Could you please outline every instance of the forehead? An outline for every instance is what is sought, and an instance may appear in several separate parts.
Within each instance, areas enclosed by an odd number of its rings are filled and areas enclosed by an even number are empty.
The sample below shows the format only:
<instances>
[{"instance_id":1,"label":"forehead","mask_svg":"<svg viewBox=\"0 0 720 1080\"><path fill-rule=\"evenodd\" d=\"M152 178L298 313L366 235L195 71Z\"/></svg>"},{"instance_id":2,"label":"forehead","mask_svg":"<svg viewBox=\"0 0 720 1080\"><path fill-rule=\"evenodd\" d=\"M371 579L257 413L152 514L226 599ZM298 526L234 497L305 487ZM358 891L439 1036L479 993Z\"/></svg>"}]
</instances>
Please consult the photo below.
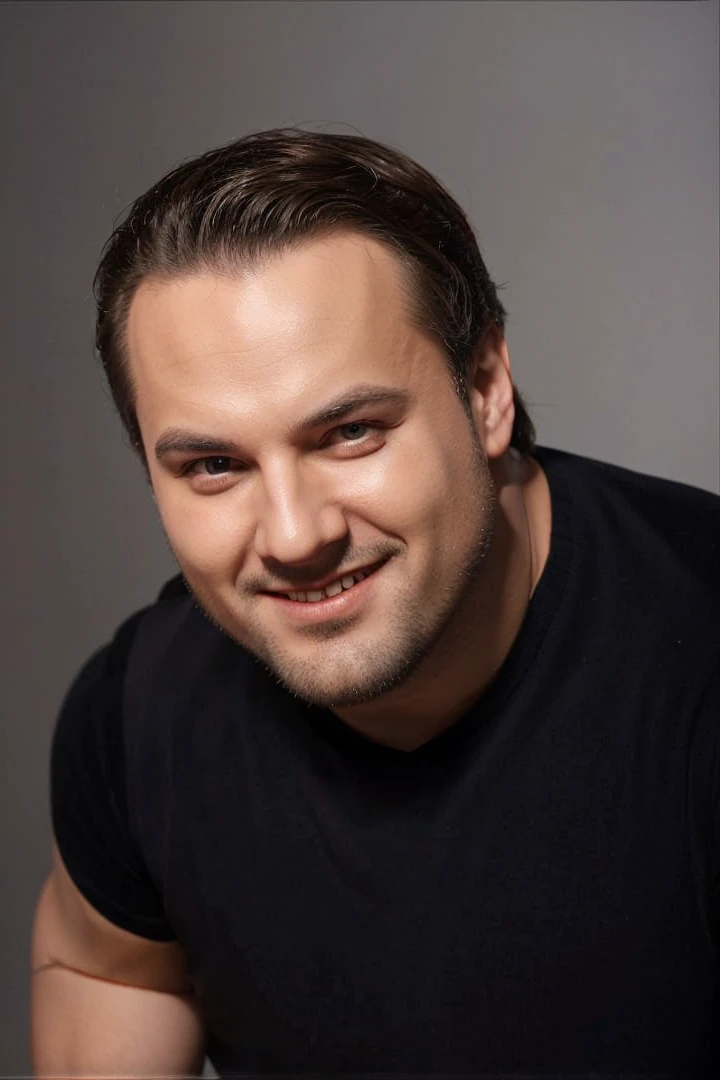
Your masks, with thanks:
<instances>
[{"instance_id":1,"label":"forehead","mask_svg":"<svg viewBox=\"0 0 720 1080\"><path fill-rule=\"evenodd\" d=\"M241 412L260 407L277 411L287 402L314 399L342 380L362 381L380 377L390 381L416 372L420 355L439 351L429 338L411 324L409 300L400 263L381 243L356 234L340 234L313 240L258 265L224 274L210 271L174 279L146 280L138 289L130 307L127 330L127 346L140 423L203 421L202 410Z\"/></svg>"}]
</instances>

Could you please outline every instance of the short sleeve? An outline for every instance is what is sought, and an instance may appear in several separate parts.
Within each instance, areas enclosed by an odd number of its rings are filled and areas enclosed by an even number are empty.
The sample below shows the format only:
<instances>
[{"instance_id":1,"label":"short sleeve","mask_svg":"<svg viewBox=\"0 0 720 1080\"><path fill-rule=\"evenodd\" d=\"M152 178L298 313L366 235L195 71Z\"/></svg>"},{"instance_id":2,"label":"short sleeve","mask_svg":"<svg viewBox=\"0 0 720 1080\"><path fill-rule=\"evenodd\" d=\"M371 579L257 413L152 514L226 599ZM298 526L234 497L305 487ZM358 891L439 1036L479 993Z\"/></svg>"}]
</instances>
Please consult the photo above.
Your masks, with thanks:
<instances>
[{"instance_id":1,"label":"short sleeve","mask_svg":"<svg viewBox=\"0 0 720 1080\"><path fill-rule=\"evenodd\" d=\"M689 790L695 842L694 851L694 864L697 869L697 888L700 904L714 948L720 953L720 655L714 661L709 672L704 679L695 714L694 743L689 762Z\"/></svg>"},{"instance_id":2,"label":"short sleeve","mask_svg":"<svg viewBox=\"0 0 720 1080\"><path fill-rule=\"evenodd\" d=\"M163 913L162 897L152 882L130 828L127 805L123 727L123 693L126 661L136 627L144 612L140 612L123 624L111 643L92 656L79 673L63 701L53 736L50 759L50 794L52 826L58 848L70 876L81 893L98 912L122 929L152 940L167 941L176 938Z\"/></svg>"}]
</instances>

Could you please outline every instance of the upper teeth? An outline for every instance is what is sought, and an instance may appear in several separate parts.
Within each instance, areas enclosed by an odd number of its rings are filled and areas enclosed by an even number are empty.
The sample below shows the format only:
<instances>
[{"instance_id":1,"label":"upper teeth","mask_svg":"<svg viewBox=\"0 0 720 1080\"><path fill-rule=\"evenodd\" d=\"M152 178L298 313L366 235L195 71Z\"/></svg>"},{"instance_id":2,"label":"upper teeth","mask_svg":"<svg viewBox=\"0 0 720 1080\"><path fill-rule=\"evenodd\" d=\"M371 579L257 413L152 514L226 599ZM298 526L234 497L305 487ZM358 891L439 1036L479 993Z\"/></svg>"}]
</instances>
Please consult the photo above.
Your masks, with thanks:
<instances>
[{"instance_id":1,"label":"upper teeth","mask_svg":"<svg viewBox=\"0 0 720 1080\"><path fill-rule=\"evenodd\" d=\"M355 584L363 580L367 575L362 570L345 576L332 582L321 590L314 590L294 592L290 592L286 594L291 600L306 602L317 602L324 598L337 595L343 591L349 589Z\"/></svg>"}]
</instances>

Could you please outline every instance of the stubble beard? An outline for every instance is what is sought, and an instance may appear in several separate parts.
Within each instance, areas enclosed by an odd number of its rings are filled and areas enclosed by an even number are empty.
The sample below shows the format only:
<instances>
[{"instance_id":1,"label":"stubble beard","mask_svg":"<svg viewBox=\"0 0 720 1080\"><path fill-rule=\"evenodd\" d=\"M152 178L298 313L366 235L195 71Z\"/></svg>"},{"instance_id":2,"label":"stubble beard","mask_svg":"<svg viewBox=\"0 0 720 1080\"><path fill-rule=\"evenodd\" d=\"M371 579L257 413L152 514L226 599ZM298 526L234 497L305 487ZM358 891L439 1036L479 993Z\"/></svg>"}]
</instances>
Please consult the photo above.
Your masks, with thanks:
<instances>
[{"instance_id":1,"label":"stubble beard","mask_svg":"<svg viewBox=\"0 0 720 1080\"><path fill-rule=\"evenodd\" d=\"M312 705L329 708L343 708L376 700L405 683L430 655L450 641L462 620L463 610L474 595L493 541L496 502L493 482L485 458L475 454L472 481L474 494L473 531L456 564L454 575L430 611L425 597L403 596L393 604L392 623L362 641L343 640L362 619L330 621L314 628L304 635L316 639L313 659L299 658L266 634L251 634L252 642L243 642L287 691Z\"/></svg>"}]
</instances>

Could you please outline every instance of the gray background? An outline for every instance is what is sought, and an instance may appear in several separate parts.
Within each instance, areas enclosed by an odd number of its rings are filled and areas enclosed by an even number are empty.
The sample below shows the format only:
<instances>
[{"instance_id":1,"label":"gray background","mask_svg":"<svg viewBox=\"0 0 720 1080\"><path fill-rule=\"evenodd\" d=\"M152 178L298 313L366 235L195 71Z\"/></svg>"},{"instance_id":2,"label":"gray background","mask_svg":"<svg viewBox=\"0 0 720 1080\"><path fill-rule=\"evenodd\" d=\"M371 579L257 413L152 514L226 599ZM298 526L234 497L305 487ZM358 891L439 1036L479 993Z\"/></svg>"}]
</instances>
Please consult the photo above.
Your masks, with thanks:
<instances>
[{"instance_id":1,"label":"gray background","mask_svg":"<svg viewBox=\"0 0 720 1080\"><path fill-rule=\"evenodd\" d=\"M252 3L20 3L0 7L2 143L5 154L0 205L5 266L2 281L3 534L2 895L3 900L0 1020L0 1074L27 1072L28 941L35 896L48 867L47 756L59 700L80 664L128 613L151 599L173 569L142 474L123 441L92 355L91 280L101 246L122 208L178 161L252 130L290 124L358 131L401 147L434 171L468 210L510 313L508 336L517 381L528 398L543 442L718 491L720 485L718 334L718 2L410 2Z\"/></svg>"}]
</instances>

